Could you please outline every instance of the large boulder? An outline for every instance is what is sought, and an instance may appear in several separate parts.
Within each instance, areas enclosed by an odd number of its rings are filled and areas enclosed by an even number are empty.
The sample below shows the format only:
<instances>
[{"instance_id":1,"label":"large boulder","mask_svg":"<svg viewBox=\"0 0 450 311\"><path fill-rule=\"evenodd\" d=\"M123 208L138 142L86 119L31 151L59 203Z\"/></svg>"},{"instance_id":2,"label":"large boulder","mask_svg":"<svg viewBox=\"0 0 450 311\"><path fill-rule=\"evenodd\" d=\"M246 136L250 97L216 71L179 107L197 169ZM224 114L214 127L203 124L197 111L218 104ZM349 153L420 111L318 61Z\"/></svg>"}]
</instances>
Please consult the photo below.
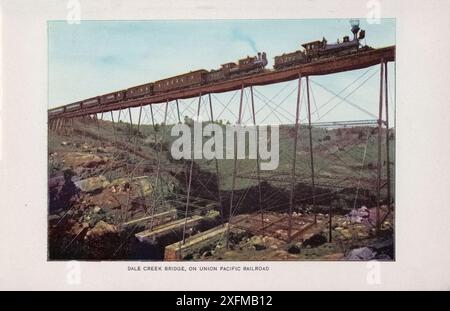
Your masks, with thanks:
<instances>
[{"instance_id":1,"label":"large boulder","mask_svg":"<svg viewBox=\"0 0 450 311\"><path fill-rule=\"evenodd\" d=\"M113 193L122 192L127 192L130 188L134 188L139 190L139 194L145 196L151 194L153 191L154 185L153 187L152 181L149 176L137 176L139 177L127 178L119 178L112 181L110 185Z\"/></svg>"},{"instance_id":2,"label":"large boulder","mask_svg":"<svg viewBox=\"0 0 450 311\"><path fill-rule=\"evenodd\" d=\"M101 190L105 188L110 184L106 177L102 175L98 176L89 178L77 181L75 184L78 188L84 192L95 192Z\"/></svg>"},{"instance_id":3,"label":"large boulder","mask_svg":"<svg viewBox=\"0 0 450 311\"><path fill-rule=\"evenodd\" d=\"M376 252L372 251L373 250L367 247L360 247L362 248L357 248L350 251L347 255L345 259L347 260L354 261L368 261L374 259L376 255Z\"/></svg>"},{"instance_id":4,"label":"large boulder","mask_svg":"<svg viewBox=\"0 0 450 311\"><path fill-rule=\"evenodd\" d=\"M62 175L54 176L56 177L49 178L48 183L49 198L49 202L50 212L55 211L59 209L66 209L70 207L75 199L77 194L79 191L78 189L72 180L73 174L72 170L65 170Z\"/></svg>"},{"instance_id":5,"label":"large boulder","mask_svg":"<svg viewBox=\"0 0 450 311\"><path fill-rule=\"evenodd\" d=\"M63 161L66 167L79 168L77 167L94 168L107 162L107 158L102 156L98 156L98 155L85 152L68 152L63 157Z\"/></svg>"},{"instance_id":6,"label":"large boulder","mask_svg":"<svg viewBox=\"0 0 450 311\"><path fill-rule=\"evenodd\" d=\"M114 234L118 233L118 231L117 227L111 224L109 224L104 221L99 221L93 228L86 233L85 239L88 240L98 239L110 234Z\"/></svg>"},{"instance_id":7,"label":"large boulder","mask_svg":"<svg viewBox=\"0 0 450 311\"><path fill-rule=\"evenodd\" d=\"M301 252L301 246L298 244L293 244L289 245L289 246L287 250L290 254L300 254Z\"/></svg>"},{"instance_id":8,"label":"large boulder","mask_svg":"<svg viewBox=\"0 0 450 311\"><path fill-rule=\"evenodd\" d=\"M370 213L367 207L363 206L361 208L357 209L353 209L347 214L347 218L349 219L351 223L361 223L364 219L368 219L370 214Z\"/></svg>"},{"instance_id":9,"label":"large boulder","mask_svg":"<svg viewBox=\"0 0 450 311\"><path fill-rule=\"evenodd\" d=\"M153 191L153 186L152 182L148 176L143 176L134 180L139 185L143 195L145 196L151 194Z\"/></svg>"},{"instance_id":10,"label":"large boulder","mask_svg":"<svg viewBox=\"0 0 450 311\"><path fill-rule=\"evenodd\" d=\"M253 237L249 239L249 243L251 246L253 248L258 251L266 249L265 243L264 242L263 237L259 236L253 236Z\"/></svg>"},{"instance_id":11,"label":"large boulder","mask_svg":"<svg viewBox=\"0 0 450 311\"><path fill-rule=\"evenodd\" d=\"M309 238L302 243L302 244L304 247L309 246L312 248L317 247L326 243L327 243L327 238L321 234L315 234Z\"/></svg>"}]
</instances>

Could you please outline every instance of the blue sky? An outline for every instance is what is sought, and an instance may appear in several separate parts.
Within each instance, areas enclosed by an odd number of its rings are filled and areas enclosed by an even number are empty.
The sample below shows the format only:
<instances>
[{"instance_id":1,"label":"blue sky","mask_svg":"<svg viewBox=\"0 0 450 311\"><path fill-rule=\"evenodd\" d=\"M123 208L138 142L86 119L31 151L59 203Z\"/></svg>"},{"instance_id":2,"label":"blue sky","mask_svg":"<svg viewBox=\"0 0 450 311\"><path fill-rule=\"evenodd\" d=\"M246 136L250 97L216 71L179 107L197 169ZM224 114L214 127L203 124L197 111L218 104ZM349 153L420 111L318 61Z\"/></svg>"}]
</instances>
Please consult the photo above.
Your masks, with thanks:
<instances>
[{"instance_id":1,"label":"blue sky","mask_svg":"<svg viewBox=\"0 0 450 311\"><path fill-rule=\"evenodd\" d=\"M220 64L255 54L255 50L267 52L269 59L269 69L273 64L273 56L300 49L301 43L325 37L330 43L345 35L351 35L348 19L309 19L307 20L222 20L188 21L83 21L79 24L69 24L64 21L53 21L48 23L49 45L49 107L55 107L90 97L198 69L210 69L219 68ZM312 87L317 104L324 103L333 95L323 89L319 84L337 93L366 72L367 77L373 75L364 85L348 97L351 102L364 106L366 110L376 113L378 82L377 68L373 68L368 73L366 69L320 77L312 77ZM361 19L360 27L366 30L366 44L376 48L395 44L395 19L382 19L380 24L367 24L365 20ZM372 117L342 102L330 115L330 120L353 119L367 119ZM294 88L296 81L258 88L261 96L272 97L280 93L273 101L278 103ZM295 94L288 97L281 107L286 110L284 114L292 113L292 104L295 100ZM270 110L260 112L260 119L266 118L266 122L277 122L271 115ZM234 94L230 93L214 96L218 101L228 102ZM222 118L231 120L235 117L225 108ZM394 91L393 75L391 75L390 90ZM233 107L238 104L236 98L229 103ZM316 120L329 121L325 117L321 118L319 113ZM389 65L390 74L394 73L394 65Z\"/></svg>"}]
</instances>

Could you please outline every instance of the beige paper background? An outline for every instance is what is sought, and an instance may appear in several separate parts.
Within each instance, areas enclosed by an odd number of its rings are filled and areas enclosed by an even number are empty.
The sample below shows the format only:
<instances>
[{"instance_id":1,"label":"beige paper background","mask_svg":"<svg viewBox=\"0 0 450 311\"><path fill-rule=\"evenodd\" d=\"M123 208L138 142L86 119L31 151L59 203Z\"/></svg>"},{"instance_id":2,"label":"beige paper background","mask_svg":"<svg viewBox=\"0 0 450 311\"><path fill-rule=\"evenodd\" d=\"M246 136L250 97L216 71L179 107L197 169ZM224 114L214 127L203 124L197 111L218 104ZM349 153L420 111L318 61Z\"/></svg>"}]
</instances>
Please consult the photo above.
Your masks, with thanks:
<instances>
[{"instance_id":1,"label":"beige paper background","mask_svg":"<svg viewBox=\"0 0 450 311\"><path fill-rule=\"evenodd\" d=\"M347 0L335 1L235 1L190 0L178 1L81 1L81 19L124 20L244 18L333 18L366 17L369 12L368 3L380 3L381 17L393 17L397 18L396 107L397 141L396 156L396 262L378 264L339 262L271 262L262 264L270 266L270 272L128 272L127 268L133 262L80 262L80 284L69 283L77 269L66 262L47 262L47 112L47 20L66 19L68 0L49 0L43 1L24 0L20 1L1 1L1 75L2 87L0 111L0 213L0 289L36 289L85 290L96 289L129 290L215 290L219 289L238 290L371 289L439 289L450 290L450 244L449 147L450 120L449 97L449 1L351 1ZM375 274L379 276L380 284L372 284L366 280ZM201 263L187 263L187 267L205 265ZM227 263L220 262L206 264L219 266ZM170 263L155 263L164 266Z\"/></svg>"}]
</instances>

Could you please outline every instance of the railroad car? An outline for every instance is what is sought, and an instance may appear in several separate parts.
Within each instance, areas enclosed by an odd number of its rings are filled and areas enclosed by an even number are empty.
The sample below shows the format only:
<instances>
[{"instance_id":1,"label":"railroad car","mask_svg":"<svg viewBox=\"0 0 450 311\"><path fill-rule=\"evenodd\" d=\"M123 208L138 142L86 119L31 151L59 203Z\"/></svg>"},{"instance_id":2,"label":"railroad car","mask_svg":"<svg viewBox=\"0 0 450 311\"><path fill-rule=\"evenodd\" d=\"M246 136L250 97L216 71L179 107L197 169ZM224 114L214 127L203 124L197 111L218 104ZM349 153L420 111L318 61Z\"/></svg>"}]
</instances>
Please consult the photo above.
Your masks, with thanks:
<instances>
[{"instance_id":1,"label":"railroad car","mask_svg":"<svg viewBox=\"0 0 450 311\"><path fill-rule=\"evenodd\" d=\"M73 103L66 106L65 107L65 112L70 112L75 111L81 109L81 105L82 103L81 101L79 102Z\"/></svg>"},{"instance_id":2,"label":"railroad car","mask_svg":"<svg viewBox=\"0 0 450 311\"><path fill-rule=\"evenodd\" d=\"M225 80L227 77L226 73L224 70L220 69L216 70L210 70L205 76L205 82L208 83L213 83L219 81Z\"/></svg>"},{"instance_id":3,"label":"railroad car","mask_svg":"<svg viewBox=\"0 0 450 311\"><path fill-rule=\"evenodd\" d=\"M207 73L205 79L206 83L211 83L224 80L230 78L240 75L255 73L261 71L268 64L266 54L264 51L263 53L257 53L257 56L251 57L247 56L246 58L240 59L237 63L231 62L222 64L220 69L216 70L212 70Z\"/></svg>"},{"instance_id":4,"label":"railroad car","mask_svg":"<svg viewBox=\"0 0 450 311\"><path fill-rule=\"evenodd\" d=\"M92 98L82 101L81 107L84 109L85 108L91 107L99 104L99 98L101 97L96 97Z\"/></svg>"},{"instance_id":5,"label":"railroad car","mask_svg":"<svg viewBox=\"0 0 450 311\"><path fill-rule=\"evenodd\" d=\"M214 70L210 70L207 74L206 72L205 81L207 83L213 83L219 81L225 80L225 79L229 78L230 74L230 70L234 69L238 67L238 64L237 64L233 62L229 62L229 63L222 64L220 69Z\"/></svg>"},{"instance_id":6,"label":"railroad car","mask_svg":"<svg viewBox=\"0 0 450 311\"><path fill-rule=\"evenodd\" d=\"M235 75L255 73L260 71L264 69L268 62L267 57L265 52L262 53L258 52L256 56L251 57L247 56L248 57L238 60L237 66L235 66L229 69L230 76L235 76Z\"/></svg>"},{"instance_id":7,"label":"railroad car","mask_svg":"<svg viewBox=\"0 0 450 311\"><path fill-rule=\"evenodd\" d=\"M308 62L307 58L304 51L299 50L291 53L286 53L279 56L275 56L274 61L274 69L277 70L289 67L293 65L299 64L303 64Z\"/></svg>"},{"instance_id":8,"label":"railroad car","mask_svg":"<svg viewBox=\"0 0 450 311\"><path fill-rule=\"evenodd\" d=\"M64 112L66 107L58 107L56 108L50 109L49 112L49 116L54 116Z\"/></svg>"},{"instance_id":9,"label":"railroad car","mask_svg":"<svg viewBox=\"0 0 450 311\"><path fill-rule=\"evenodd\" d=\"M153 95L153 83L149 83L141 85L140 85L127 89L126 94L126 99L132 99L140 97L145 96Z\"/></svg>"},{"instance_id":10,"label":"railroad car","mask_svg":"<svg viewBox=\"0 0 450 311\"><path fill-rule=\"evenodd\" d=\"M172 77L154 82L153 88L154 94L176 90L188 87L198 86L204 84L205 76L208 71L201 69L184 74Z\"/></svg>"},{"instance_id":11,"label":"railroad car","mask_svg":"<svg viewBox=\"0 0 450 311\"><path fill-rule=\"evenodd\" d=\"M107 104L117 102L125 99L126 91L124 90L120 90L122 91L119 91L107 94L101 96L100 101L101 104Z\"/></svg>"}]
</instances>

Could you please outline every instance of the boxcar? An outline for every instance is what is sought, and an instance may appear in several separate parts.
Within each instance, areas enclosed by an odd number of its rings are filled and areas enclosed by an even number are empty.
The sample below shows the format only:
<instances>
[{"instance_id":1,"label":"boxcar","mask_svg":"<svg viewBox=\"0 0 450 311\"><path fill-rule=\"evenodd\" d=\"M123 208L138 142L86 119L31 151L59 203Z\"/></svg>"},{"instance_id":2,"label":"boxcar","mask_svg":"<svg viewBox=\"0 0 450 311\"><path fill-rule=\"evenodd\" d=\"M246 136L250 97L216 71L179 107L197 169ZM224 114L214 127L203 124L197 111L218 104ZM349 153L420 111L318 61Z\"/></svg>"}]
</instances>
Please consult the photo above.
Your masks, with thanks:
<instances>
[{"instance_id":1,"label":"boxcar","mask_svg":"<svg viewBox=\"0 0 450 311\"><path fill-rule=\"evenodd\" d=\"M202 70L193 71L188 73L157 81L154 84L154 93L158 93L167 92L188 87L200 85L204 83L206 74L208 71L202 69Z\"/></svg>"},{"instance_id":2,"label":"boxcar","mask_svg":"<svg viewBox=\"0 0 450 311\"><path fill-rule=\"evenodd\" d=\"M153 93L153 83L149 83L145 84L137 86L127 89L126 94L126 98L129 99L136 98L138 97L152 95Z\"/></svg>"}]
</instances>

